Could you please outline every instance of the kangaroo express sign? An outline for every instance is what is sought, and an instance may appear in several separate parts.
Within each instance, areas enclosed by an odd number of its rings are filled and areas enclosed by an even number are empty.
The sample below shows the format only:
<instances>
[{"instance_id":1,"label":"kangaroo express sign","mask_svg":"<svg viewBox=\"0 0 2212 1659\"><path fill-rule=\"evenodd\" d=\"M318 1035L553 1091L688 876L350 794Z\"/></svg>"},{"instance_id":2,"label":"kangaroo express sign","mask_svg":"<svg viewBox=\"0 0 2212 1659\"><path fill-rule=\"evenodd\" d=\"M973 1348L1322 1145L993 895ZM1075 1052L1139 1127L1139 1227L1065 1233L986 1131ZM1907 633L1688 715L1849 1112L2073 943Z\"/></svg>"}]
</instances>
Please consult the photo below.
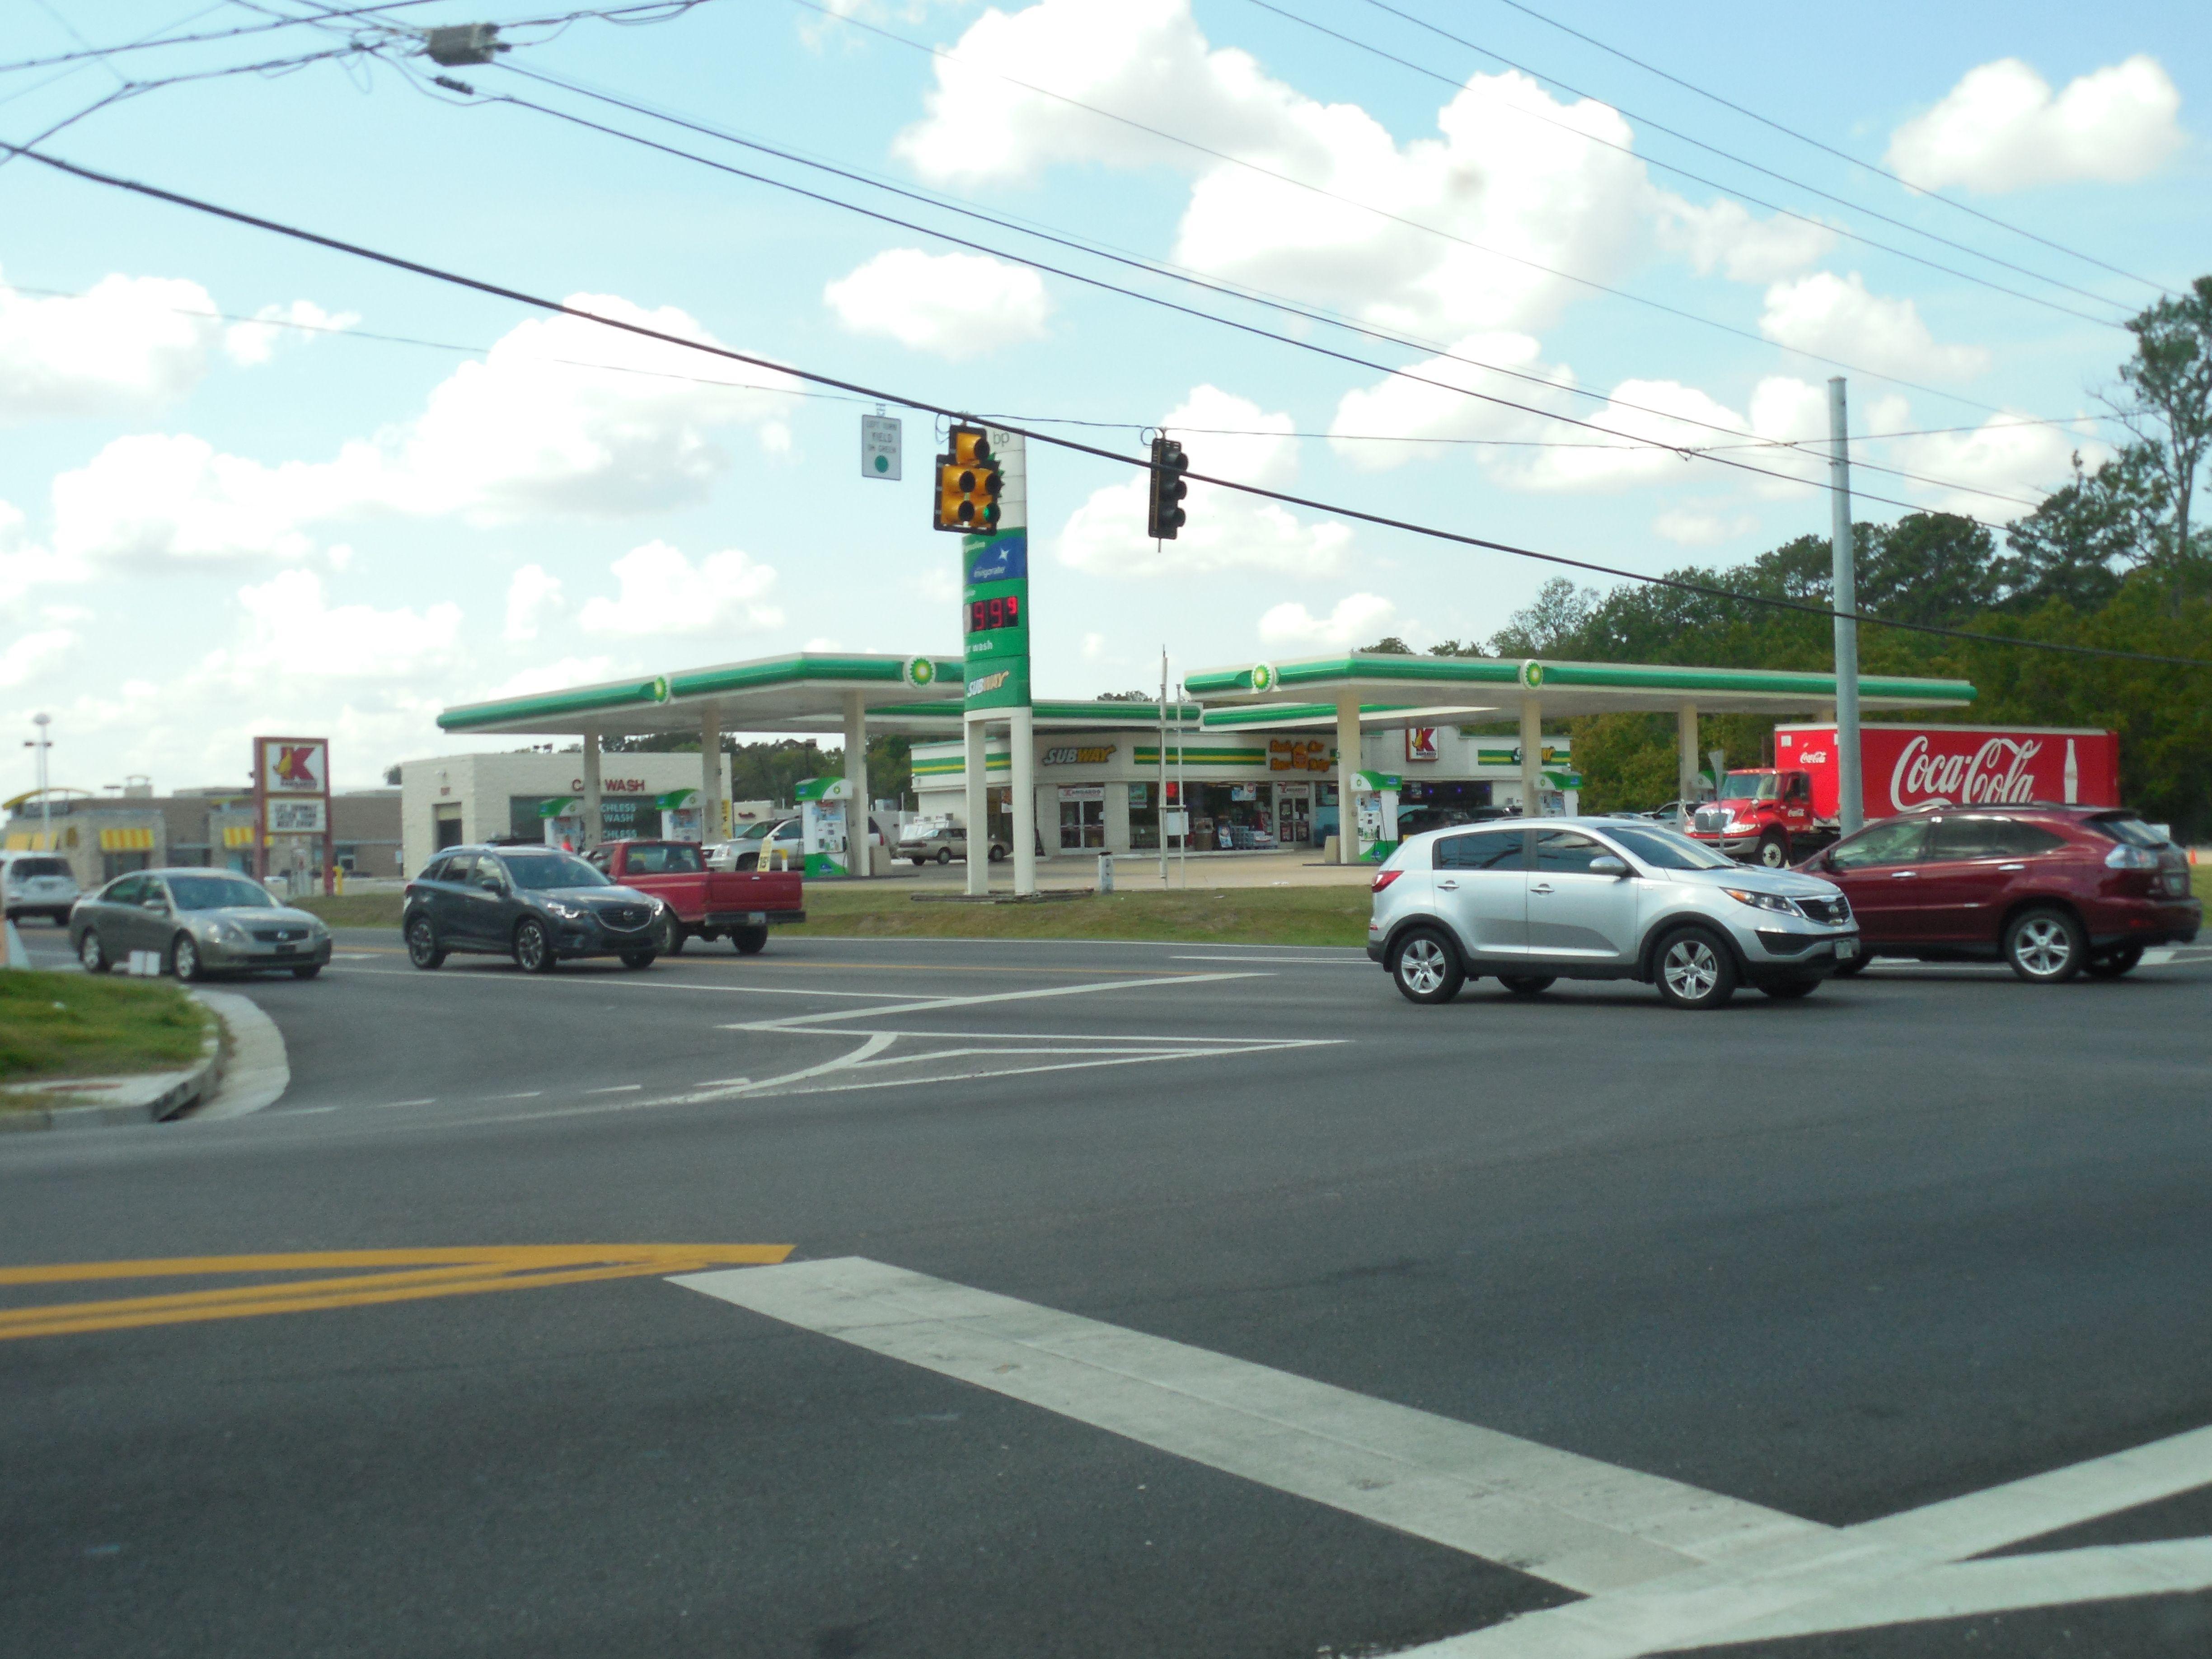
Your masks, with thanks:
<instances>
[{"instance_id":1,"label":"kangaroo express sign","mask_svg":"<svg viewBox=\"0 0 2212 1659\"><path fill-rule=\"evenodd\" d=\"M314 836L324 842L322 864L327 865L330 805L329 744L327 738L261 737L252 739L252 771L256 817L261 831L257 854L257 874L266 876L267 849L276 836Z\"/></svg>"}]
</instances>

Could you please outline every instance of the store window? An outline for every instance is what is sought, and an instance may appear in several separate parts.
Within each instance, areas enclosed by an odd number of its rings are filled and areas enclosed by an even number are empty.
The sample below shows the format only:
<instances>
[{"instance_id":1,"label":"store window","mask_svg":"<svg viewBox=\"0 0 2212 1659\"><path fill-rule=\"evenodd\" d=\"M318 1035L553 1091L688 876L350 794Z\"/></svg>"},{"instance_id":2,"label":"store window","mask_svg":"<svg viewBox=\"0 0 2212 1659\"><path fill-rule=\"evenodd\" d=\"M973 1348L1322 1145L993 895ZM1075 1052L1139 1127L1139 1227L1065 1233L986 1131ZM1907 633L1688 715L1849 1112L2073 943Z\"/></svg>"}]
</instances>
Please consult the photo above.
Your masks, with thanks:
<instances>
[{"instance_id":1,"label":"store window","mask_svg":"<svg viewBox=\"0 0 2212 1659\"><path fill-rule=\"evenodd\" d=\"M1160 845L1160 823L1158 786L1151 782L1127 785L1128 798L1129 843L1132 850L1158 850Z\"/></svg>"},{"instance_id":2,"label":"store window","mask_svg":"<svg viewBox=\"0 0 2212 1659\"><path fill-rule=\"evenodd\" d=\"M143 851L111 851L102 853L103 883L125 874L149 868L150 854Z\"/></svg>"},{"instance_id":3,"label":"store window","mask_svg":"<svg viewBox=\"0 0 2212 1659\"><path fill-rule=\"evenodd\" d=\"M1102 785L1061 786L1059 789L1060 846L1062 851L1103 850L1105 844L1104 807L1105 786Z\"/></svg>"},{"instance_id":4,"label":"store window","mask_svg":"<svg viewBox=\"0 0 2212 1659\"><path fill-rule=\"evenodd\" d=\"M441 850L460 844L463 839L462 813L460 805L455 804L438 804L434 809L434 850Z\"/></svg>"},{"instance_id":5,"label":"store window","mask_svg":"<svg viewBox=\"0 0 2212 1659\"><path fill-rule=\"evenodd\" d=\"M1192 827L1193 846L1200 850L1262 850L1276 846L1271 787L1264 784L1208 784L1191 786L1195 815Z\"/></svg>"},{"instance_id":6,"label":"store window","mask_svg":"<svg viewBox=\"0 0 2212 1659\"><path fill-rule=\"evenodd\" d=\"M543 809L562 799L556 796L510 796L508 834L533 842L544 839L545 817Z\"/></svg>"}]
</instances>

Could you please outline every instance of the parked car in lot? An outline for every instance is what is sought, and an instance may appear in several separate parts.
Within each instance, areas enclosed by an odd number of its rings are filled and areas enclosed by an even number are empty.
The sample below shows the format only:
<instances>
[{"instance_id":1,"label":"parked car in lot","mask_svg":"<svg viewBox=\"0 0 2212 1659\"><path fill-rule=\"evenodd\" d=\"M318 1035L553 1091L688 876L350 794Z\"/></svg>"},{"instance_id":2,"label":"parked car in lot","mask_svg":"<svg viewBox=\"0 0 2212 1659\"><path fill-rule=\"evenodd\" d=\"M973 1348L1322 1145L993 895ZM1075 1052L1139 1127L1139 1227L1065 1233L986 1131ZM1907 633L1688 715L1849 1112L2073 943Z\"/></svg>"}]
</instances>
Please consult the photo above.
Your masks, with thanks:
<instances>
[{"instance_id":1,"label":"parked car in lot","mask_svg":"<svg viewBox=\"0 0 2212 1659\"><path fill-rule=\"evenodd\" d=\"M1474 813L1466 809L1453 806L1401 805L1397 812L1397 827L1401 841L1436 830L1471 823L1476 821Z\"/></svg>"},{"instance_id":2,"label":"parked car in lot","mask_svg":"<svg viewBox=\"0 0 2212 1659\"><path fill-rule=\"evenodd\" d=\"M957 860L964 862L968 856L966 827L958 823L924 822L909 825L895 847L895 856L919 866L927 863L947 864ZM1008 856L1010 848L994 836L988 843L987 855L989 862L1000 862Z\"/></svg>"},{"instance_id":3,"label":"parked car in lot","mask_svg":"<svg viewBox=\"0 0 2212 1659\"><path fill-rule=\"evenodd\" d=\"M81 895L67 860L49 854L20 851L0 854L0 903L7 921L13 921L32 915L44 915L58 925L67 925L71 908Z\"/></svg>"},{"instance_id":4,"label":"parked car in lot","mask_svg":"<svg viewBox=\"0 0 2212 1659\"><path fill-rule=\"evenodd\" d=\"M610 843L591 852L585 860L619 885L633 888L657 900L665 907L659 948L666 954L678 954L692 937L712 941L726 934L740 954L756 954L764 947L771 924L805 921L802 878L797 872L708 871L699 845L680 841L641 840Z\"/></svg>"},{"instance_id":5,"label":"parked car in lot","mask_svg":"<svg viewBox=\"0 0 2212 1659\"><path fill-rule=\"evenodd\" d=\"M326 925L313 915L281 905L260 883L233 872L190 866L126 873L76 902L69 917L71 945L85 970L98 974L125 961L135 951L159 953L164 970L188 981L222 972L283 970L300 979L313 979L329 960L332 941Z\"/></svg>"},{"instance_id":6,"label":"parked car in lot","mask_svg":"<svg viewBox=\"0 0 2212 1659\"><path fill-rule=\"evenodd\" d=\"M527 972L551 972L563 959L614 955L628 968L644 969L656 960L665 927L665 908L648 895L616 884L580 857L551 848L478 846L452 848L436 856L404 890L402 930L410 959L416 969L435 969L455 951L511 956Z\"/></svg>"},{"instance_id":7,"label":"parked car in lot","mask_svg":"<svg viewBox=\"0 0 2212 1659\"><path fill-rule=\"evenodd\" d=\"M1780 999L1802 998L1859 951L1857 929L1844 896L1827 880L1798 872L1746 869L1668 828L1614 818L1578 817L1503 823L1431 832L1406 842L1376 874L1367 948L1407 998L1419 1004L1449 1002L1468 980L1492 975L1515 994L1537 994L1562 977L1635 980L1655 983L1663 1000L1687 1010L1721 1007L1743 983Z\"/></svg>"},{"instance_id":8,"label":"parked car in lot","mask_svg":"<svg viewBox=\"0 0 2212 1659\"><path fill-rule=\"evenodd\" d=\"M1838 884L1858 917L1867 955L1937 960L2002 960L2030 983L2057 983L2085 972L2094 977L2116 977L2130 970L2151 945L2188 943L2202 926L2202 902L2191 896L2187 855L2130 811L2048 805L1919 810L1877 823L1799 865L1799 869ZM1844 971L1864 965L1864 954Z\"/></svg>"},{"instance_id":9,"label":"parked car in lot","mask_svg":"<svg viewBox=\"0 0 2212 1659\"><path fill-rule=\"evenodd\" d=\"M796 870L804 861L802 821L794 816L752 824L734 839L714 848L708 861L709 868L728 870L766 869L787 866ZM896 839L888 835L883 819L870 817L872 845L890 847Z\"/></svg>"}]
</instances>

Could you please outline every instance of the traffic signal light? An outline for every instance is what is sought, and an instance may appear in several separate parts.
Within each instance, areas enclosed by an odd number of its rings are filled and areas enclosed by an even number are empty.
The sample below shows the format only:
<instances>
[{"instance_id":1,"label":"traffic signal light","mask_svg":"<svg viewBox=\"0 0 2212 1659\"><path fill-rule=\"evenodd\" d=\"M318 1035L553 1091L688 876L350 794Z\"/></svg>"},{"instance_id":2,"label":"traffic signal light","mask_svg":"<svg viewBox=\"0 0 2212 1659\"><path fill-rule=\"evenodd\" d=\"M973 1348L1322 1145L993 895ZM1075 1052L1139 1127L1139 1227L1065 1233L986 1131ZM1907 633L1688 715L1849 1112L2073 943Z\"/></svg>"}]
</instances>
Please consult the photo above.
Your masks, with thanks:
<instances>
[{"instance_id":1,"label":"traffic signal light","mask_svg":"<svg viewBox=\"0 0 2212 1659\"><path fill-rule=\"evenodd\" d=\"M1175 539L1188 517L1180 503L1188 492L1182 476L1189 464L1180 442L1162 436L1152 441L1147 535L1158 540Z\"/></svg>"},{"instance_id":2,"label":"traffic signal light","mask_svg":"<svg viewBox=\"0 0 2212 1659\"><path fill-rule=\"evenodd\" d=\"M938 482L933 526L939 531L988 535L996 530L1000 514L1000 495L1003 480L983 428L955 426L950 432L951 452L938 457Z\"/></svg>"}]
</instances>

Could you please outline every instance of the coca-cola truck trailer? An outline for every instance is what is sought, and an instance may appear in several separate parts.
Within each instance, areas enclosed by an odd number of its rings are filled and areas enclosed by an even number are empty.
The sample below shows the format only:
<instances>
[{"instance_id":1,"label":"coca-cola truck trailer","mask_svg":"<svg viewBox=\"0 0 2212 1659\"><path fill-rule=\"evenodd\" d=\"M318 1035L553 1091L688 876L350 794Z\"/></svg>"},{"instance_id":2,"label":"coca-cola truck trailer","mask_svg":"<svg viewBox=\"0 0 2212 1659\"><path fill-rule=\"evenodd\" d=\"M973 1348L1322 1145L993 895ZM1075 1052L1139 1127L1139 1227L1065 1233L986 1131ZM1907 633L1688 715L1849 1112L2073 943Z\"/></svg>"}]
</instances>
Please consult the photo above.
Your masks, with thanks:
<instances>
[{"instance_id":1,"label":"coca-cola truck trailer","mask_svg":"<svg viewBox=\"0 0 2212 1659\"><path fill-rule=\"evenodd\" d=\"M2039 801L2119 805L2118 732L2097 728L1982 727L1867 724L1861 727L1863 815L1867 822L1929 807ZM1808 855L1836 839L1839 828L1838 751L1832 724L1777 726L1774 766L1729 769L1716 801L1697 810L1689 826L1690 835L1735 857L1778 867Z\"/></svg>"}]
</instances>

